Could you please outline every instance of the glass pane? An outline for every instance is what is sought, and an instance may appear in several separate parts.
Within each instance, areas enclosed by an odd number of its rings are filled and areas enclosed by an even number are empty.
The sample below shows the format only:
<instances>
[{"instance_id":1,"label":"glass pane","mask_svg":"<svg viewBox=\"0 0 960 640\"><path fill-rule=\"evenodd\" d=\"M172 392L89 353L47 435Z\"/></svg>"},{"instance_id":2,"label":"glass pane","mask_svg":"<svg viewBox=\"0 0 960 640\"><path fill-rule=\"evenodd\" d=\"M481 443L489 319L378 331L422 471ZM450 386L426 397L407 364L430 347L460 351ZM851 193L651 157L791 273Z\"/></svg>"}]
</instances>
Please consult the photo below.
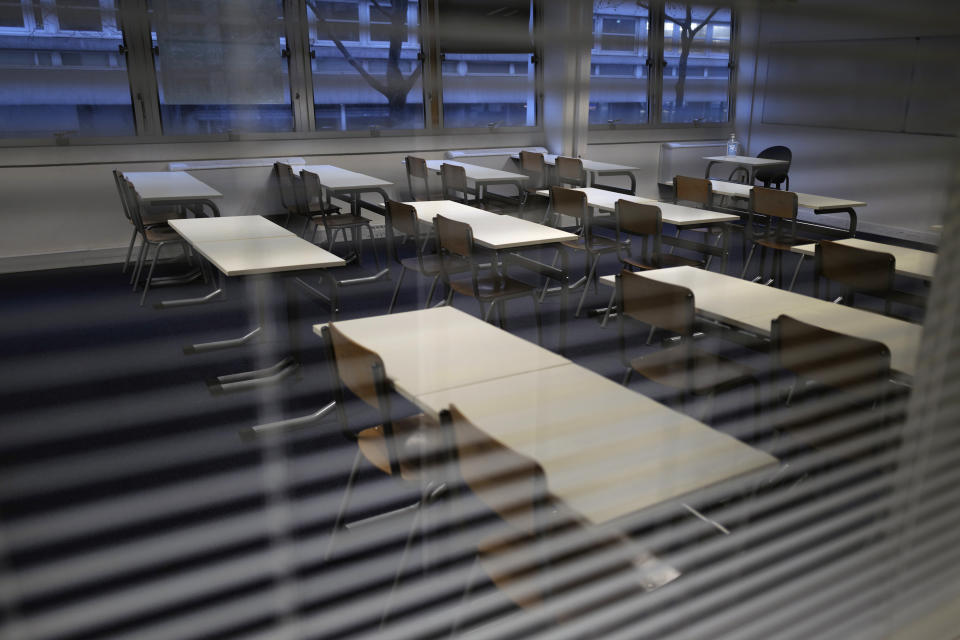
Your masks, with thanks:
<instances>
[{"instance_id":1,"label":"glass pane","mask_svg":"<svg viewBox=\"0 0 960 640\"><path fill-rule=\"evenodd\" d=\"M727 122L729 118L730 40L731 14L730 9L670 2L666 4L665 39L665 58L667 65L664 71L662 121L666 123L707 122Z\"/></svg>"},{"instance_id":2,"label":"glass pane","mask_svg":"<svg viewBox=\"0 0 960 640\"><path fill-rule=\"evenodd\" d=\"M0 85L0 137L37 137L60 133L83 136L126 136L136 134L125 57L119 50L123 36L118 28L115 3L80 0L58 0L55 5L56 12L43 15L29 4L7 1L0 3Z\"/></svg>"},{"instance_id":3,"label":"glass pane","mask_svg":"<svg viewBox=\"0 0 960 640\"><path fill-rule=\"evenodd\" d=\"M486 54L468 54L446 53L442 68L444 127L536 126L536 95L535 66L530 53Z\"/></svg>"},{"instance_id":4,"label":"glass pane","mask_svg":"<svg viewBox=\"0 0 960 640\"><path fill-rule=\"evenodd\" d=\"M290 97L288 65L282 54L285 46L282 0L210 0L203 2L188 0L152 0L150 4L153 39L159 50L155 57L164 134L197 134L239 132L266 132L289 131L293 129L293 115Z\"/></svg>"},{"instance_id":5,"label":"glass pane","mask_svg":"<svg viewBox=\"0 0 960 640\"><path fill-rule=\"evenodd\" d=\"M647 89L649 72L647 68L649 15L647 9L635 3L626 3L615 0L594 0L594 47L591 54L591 70L589 124L646 124L649 120Z\"/></svg>"},{"instance_id":6,"label":"glass pane","mask_svg":"<svg viewBox=\"0 0 960 640\"><path fill-rule=\"evenodd\" d=\"M418 57L420 51L418 3L412 0L381 0L376 4L363 0L345 1L307 0L311 47L315 54L312 64L316 129L322 130L355 130L376 127L387 129L418 129L424 127L424 115L421 67Z\"/></svg>"}]
</instances>

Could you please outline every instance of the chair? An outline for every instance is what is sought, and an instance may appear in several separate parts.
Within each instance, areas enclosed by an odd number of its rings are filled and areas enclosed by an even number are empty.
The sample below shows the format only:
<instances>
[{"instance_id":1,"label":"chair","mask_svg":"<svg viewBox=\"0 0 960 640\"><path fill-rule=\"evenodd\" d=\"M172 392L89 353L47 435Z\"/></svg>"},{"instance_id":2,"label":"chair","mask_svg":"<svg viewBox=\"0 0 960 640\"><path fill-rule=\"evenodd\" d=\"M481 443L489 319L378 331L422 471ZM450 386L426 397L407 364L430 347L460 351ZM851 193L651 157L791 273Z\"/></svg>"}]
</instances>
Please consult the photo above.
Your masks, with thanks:
<instances>
[{"instance_id":1,"label":"chair","mask_svg":"<svg viewBox=\"0 0 960 640\"><path fill-rule=\"evenodd\" d=\"M404 161L406 169L406 173L410 198L413 201L431 199L426 161L422 158L414 156L406 156ZM423 198L418 197L417 191L414 187L414 179L423 180Z\"/></svg>"},{"instance_id":2,"label":"chair","mask_svg":"<svg viewBox=\"0 0 960 640\"><path fill-rule=\"evenodd\" d=\"M583 168L582 159L562 156L558 156L555 163L556 171L556 183L562 186L582 187L586 187L586 174Z\"/></svg>"},{"instance_id":3,"label":"chair","mask_svg":"<svg viewBox=\"0 0 960 640\"><path fill-rule=\"evenodd\" d=\"M131 199L131 195L126 188L124 175L117 169L113 169L113 174L125 217L133 229L124 263L122 269L122 273L126 272L131 263L133 249L138 237L142 238L141 233L134 220L132 210L138 204ZM165 207L141 207L141 218L145 227L152 227L165 226L170 219L177 219L185 216L177 207L171 206ZM134 284L133 273L129 283Z\"/></svg>"},{"instance_id":4,"label":"chair","mask_svg":"<svg viewBox=\"0 0 960 640\"><path fill-rule=\"evenodd\" d=\"M770 167L760 167L755 173L754 177L755 181L761 182L763 186L769 188L772 186L778 190L785 182L785 190L790 191L790 186L788 173L792 159L792 151L787 147L778 145L766 148L757 154L757 158L764 158L780 160L784 160L788 162L786 166L781 165Z\"/></svg>"},{"instance_id":5,"label":"chair","mask_svg":"<svg viewBox=\"0 0 960 640\"><path fill-rule=\"evenodd\" d=\"M339 213L339 207L322 207L316 210L315 203L324 201L325 191L316 174L303 170L299 179L294 179L294 187L297 194L298 212L314 224L313 240L321 224L324 229L328 250L332 250L338 232L342 232L346 240L346 230L350 231L357 256L361 254L362 236L361 231L365 229L369 236L371 248L377 265L380 265L370 221L360 215ZM301 190L297 180L302 182Z\"/></svg>"},{"instance_id":6,"label":"chair","mask_svg":"<svg viewBox=\"0 0 960 640\"><path fill-rule=\"evenodd\" d=\"M890 387L890 351L883 343L839 333L804 322L787 315L780 315L771 324L771 352L776 366L795 375L801 389L798 397L792 390L787 399L792 405L790 412L781 412L775 428L787 431L805 445L820 449L839 440L883 425L885 418L883 411ZM879 415L869 415L870 409L879 409Z\"/></svg>"},{"instance_id":7,"label":"chair","mask_svg":"<svg viewBox=\"0 0 960 640\"><path fill-rule=\"evenodd\" d=\"M752 244L740 277L745 277L757 245L761 248L760 263L760 277L763 277L767 249L774 251L771 280L782 286L782 254L789 251L793 246L811 241L797 236L797 222L798 202L796 193L760 187L752 187L750 194L747 224L745 228L746 236ZM798 260L788 291L793 289L802 260Z\"/></svg>"},{"instance_id":8,"label":"chair","mask_svg":"<svg viewBox=\"0 0 960 640\"><path fill-rule=\"evenodd\" d=\"M449 199L466 204L481 205L478 190L469 188L467 183L466 170L463 166L444 163L441 166L441 173L442 191L443 199Z\"/></svg>"},{"instance_id":9,"label":"chair","mask_svg":"<svg viewBox=\"0 0 960 640\"><path fill-rule=\"evenodd\" d=\"M415 271L426 277L433 277L425 307L429 307L442 270L440 257L436 254L424 254L424 245L419 228L419 221L414 207L404 203L388 200L385 209L387 245L390 257L402 268L392 295L387 314L392 313L396 303L404 276L407 270ZM415 256L401 259L397 246L401 243L396 237L397 231L414 244ZM450 272L463 272L469 267L464 263L457 265L451 256L449 267Z\"/></svg>"},{"instance_id":10,"label":"chair","mask_svg":"<svg viewBox=\"0 0 960 640\"><path fill-rule=\"evenodd\" d=\"M708 179L685 176L674 176L674 204L684 203L689 204L694 204L704 209L710 209L713 203L713 193L711 183Z\"/></svg>"},{"instance_id":11,"label":"chair","mask_svg":"<svg viewBox=\"0 0 960 640\"><path fill-rule=\"evenodd\" d=\"M815 258L814 296L820 297L820 278L826 279L826 298L830 299L830 280L839 284L844 288L843 300L849 305L853 306L855 293L861 293L884 299L884 314L891 315L891 303L896 302L923 306L923 298L894 289L895 259L891 254L846 245L842 243L830 241L821 241L816 245Z\"/></svg>"},{"instance_id":12,"label":"chair","mask_svg":"<svg viewBox=\"0 0 960 640\"><path fill-rule=\"evenodd\" d=\"M491 264L482 274L477 259L472 230L469 224L437 215L434 220L436 230L442 277L449 290L447 300L449 304L455 292L475 298L480 306L480 314L484 321L488 321L493 309L497 307L500 328L505 328L504 302L508 300L529 296L533 301L537 330L538 342L542 344L542 321L536 287L509 277L506 268L508 264L522 264L509 253L501 255L502 264L498 269L496 264ZM469 278L455 278L465 261ZM485 311L484 303L491 303Z\"/></svg>"},{"instance_id":13,"label":"chair","mask_svg":"<svg viewBox=\"0 0 960 640\"><path fill-rule=\"evenodd\" d=\"M622 362L626 369L622 384L628 385L633 373L638 373L648 379L681 392L681 401L685 403L689 395L711 395L748 384L754 387L756 409L760 389L753 371L747 367L728 359L700 349L694 345L695 309L693 293L685 287L658 281L624 269L617 277L619 348ZM656 351L633 358L627 356L626 330L625 321L626 316L647 325L668 331L679 336L679 340Z\"/></svg>"},{"instance_id":14,"label":"chair","mask_svg":"<svg viewBox=\"0 0 960 640\"><path fill-rule=\"evenodd\" d=\"M291 165L279 162L275 162L274 166L278 182L282 206L287 210L287 216L284 225L289 223L291 216L296 215L304 217L304 226L300 232L301 236L305 235L313 216L324 213L338 213L340 208L322 200L312 200L308 202L305 210L302 202L298 201L295 185L298 179Z\"/></svg>"},{"instance_id":15,"label":"chair","mask_svg":"<svg viewBox=\"0 0 960 640\"><path fill-rule=\"evenodd\" d=\"M636 546L626 537L588 525L551 498L543 469L533 460L499 443L477 427L453 405L440 413L441 427L452 462L450 480L452 486L465 485L496 517L503 529L480 540L461 600L461 608L454 621L450 637L455 637L464 623L463 614L481 568L495 586L516 605L528 609L538 607L556 596L575 601L558 622L583 614L602 603L609 604L610 593L592 595L589 587L610 580L624 583L616 597L632 597L662 587L680 576L679 571Z\"/></svg>"},{"instance_id":16,"label":"chair","mask_svg":"<svg viewBox=\"0 0 960 640\"><path fill-rule=\"evenodd\" d=\"M586 297L588 285L593 282L596 287L595 278L600 257L604 254L620 251L618 240L599 235L594 232L593 217L584 192L562 187L551 187L551 212L556 215L565 215L575 218L580 226L580 235L576 240L563 242L561 246L577 251L584 251L586 258L583 282L584 290L577 307L575 315L579 315ZM571 286L579 286L579 282Z\"/></svg>"},{"instance_id":17,"label":"chair","mask_svg":"<svg viewBox=\"0 0 960 640\"><path fill-rule=\"evenodd\" d=\"M120 184L126 195L136 232L143 240L132 280L134 292L138 288L141 273L151 247L155 248L139 303L142 307L147 294L153 282L153 275L162 250L169 245L174 245L180 247L185 256L189 255L187 245L180 235L167 225L149 225L145 223L142 211L144 207L133 185L121 176Z\"/></svg>"},{"instance_id":18,"label":"chair","mask_svg":"<svg viewBox=\"0 0 960 640\"><path fill-rule=\"evenodd\" d=\"M532 198L541 198L536 192L547 187L547 166L545 162L543 154L524 150L520 150L519 154L521 171L529 177L523 189L523 197L520 206L520 212L521 218L527 206Z\"/></svg>"},{"instance_id":19,"label":"chair","mask_svg":"<svg viewBox=\"0 0 960 640\"><path fill-rule=\"evenodd\" d=\"M678 266L691 266L703 269L705 262L662 252L662 214L659 207L622 199L616 202L615 211L617 238L617 254L623 267L630 270L647 270ZM631 250L623 251L626 247L635 247L639 238L640 254L639 258L633 258ZM631 236L631 245L619 242L621 231Z\"/></svg>"},{"instance_id":20,"label":"chair","mask_svg":"<svg viewBox=\"0 0 960 640\"><path fill-rule=\"evenodd\" d=\"M423 471L431 437L437 433L437 424L423 413L396 419L391 404L391 397L394 391L381 358L375 353L348 338L331 322L322 328L333 384L334 400L342 434L358 446L344 492L324 555L324 560L328 560L332 554L337 534L343 529L351 495L362 459L366 460L383 473L419 487L422 494L416 505L419 510L437 496L439 486L425 477ZM362 402L377 412L380 424L355 432L350 428L345 403L345 390L349 390ZM410 546L417 524L416 519L407 538L407 549Z\"/></svg>"}]
</instances>

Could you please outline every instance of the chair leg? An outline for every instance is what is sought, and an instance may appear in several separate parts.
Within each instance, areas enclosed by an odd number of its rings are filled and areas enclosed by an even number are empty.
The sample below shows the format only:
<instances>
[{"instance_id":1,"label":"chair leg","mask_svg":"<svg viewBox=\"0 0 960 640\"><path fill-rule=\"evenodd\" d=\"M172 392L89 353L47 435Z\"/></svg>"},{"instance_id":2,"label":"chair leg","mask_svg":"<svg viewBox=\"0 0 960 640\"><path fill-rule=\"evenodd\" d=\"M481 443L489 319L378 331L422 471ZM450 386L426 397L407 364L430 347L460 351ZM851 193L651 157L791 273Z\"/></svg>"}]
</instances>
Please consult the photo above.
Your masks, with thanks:
<instances>
[{"instance_id":1,"label":"chair leg","mask_svg":"<svg viewBox=\"0 0 960 640\"><path fill-rule=\"evenodd\" d=\"M367 224L365 227L369 235L371 250L373 254L377 271L381 270L380 269L379 255L376 248L375 239L371 225Z\"/></svg>"},{"instance_id":2,"label":"chair leg","mask_svg":"<svg viewBox=\"0 0 960 640\"><path fill-rule=\"evenodd\" d=\"M389 617L390 611L393 601L394 594L399 584L407 562L407 558L415 535L420 528L421 513L425 506L426 497L424 497L418 506L412 523L408 532L404 549L383 611L381 617L379 628L383 629Z\"/></svg>"},{"instance_id":3,"label":"chair leg","mask_svg":"<svg viewBox=\"0 0 960 640\"><path fill-rule=\"evenodd\" d=\"M599 254L593 259L584 284L584 290L582 294L575 313L575 317L579 317L583 305L589 288L589 284L595 273L599 259Z\"/></svg>"},{"instance_id":4,"label":"chair leg","mask_svg":"<svg viewBox=\"0 0 960 640\"><path fill-rule=\"evenodd\" d=\"M543 345L543 335L542 320L541 307L535 292L532 294L537 332L538 345Z\"/></svg>"},{"instance_id":5,"label":"chair leg","mask_svg":"<svg viewBox=\"0 0 960 640\"><path fill-rule=\"evenodd\" d=\"M451 629L450 638L457 638L459 629L461 623L462 613L466 607L476 579L476 575L479 571L480 567L480 559L478 554L474 559L468 574L467 580L458 610L453 622Z\"/></svg>"},{"instance_id":6,"label":"chair leg","mask_svg":"<svg viewBox=\"0 0 960 640\"><path fill-rule=\"evenodd\" d=\"M805 256L801 254L795 268L788 290L792 292L794 288L801 266L803 263Z\"/></svg>"},{"instance_id":7,"label":"chair leg","mask_svg":"<svg viewBox=\"0 0 960 640\"><path fill-rule=\"evenodd\" d=\"M601 325L602 327L606 327L610 316L613 310L615 303L616 291L615 289L611 294Z\"/></svg>"},{"instance_id":8,"label":"chair leg","mask_svg":"<svg viewBox=\"0 0 960 640\"><path fill-rule=\"evenodd\" d=\"M627 367L621 384L626 387L629 383L633 373L632 367Z\"/></svg>"},{"instance_id":9,"label":"chair leg","mask_svg":"<svg viewBox=\"0 0 960 640\"><path fill-rule=\"evenodd\" d=\"M478 299L478 303L480 307L481 316L484 322L489 322L489 320L496 303L491 303L489 307L484 311L483 303Z\"/></svg>"},{"instance_id":10,"label":"chair leg","mask_svg":"<svg viewBox=\"0 0 960 640\"><path fill-rule=\"evenodd\" d=\"M497 309L498 325L501 330L506 330L505 309L505 301L499 299L495 304Z\"/></svg>"},{"instance_id":11,"label":"chair leg","mask_svg":"<svg viewBox=\"0 0 960 640\"><path fill-rule=\"evenodd\" d=\"M165 244L166 243L162 242L157 244L157 247L152 260L151 265L144 283L144 287L139 304L142 307L144 303L146 295L150 287L154 271L162 249Z\"/></svg>"},{"instance_id":12,"label":"chair leg","mask_svg":"<svg viewBox=\"0 0 960 640\"><path fill-rule=\"evenodd\" d=\"M140 250L138 254L137 263L130 280L134 292L136 291L139 285L139 278L148 248L148 243L144 241L140 246Z\"/></svg>"},{"instance_id":13,"label":"chair leg","mask_svg":"<svg viewBox=\"0 0 960 640\"><path fill-rule=\"evenodd\" d=\"M432 281L431 286L428 293L428 297L424 308L429 308L438 282L440 277L438 272L434 277Z\"/></svg>"},{"instance_id":14,"label":"chair leg","mask_svg":"<svg viewBox=\"0 0 960 640\"><path fill-rule=\"evenodd\" d=\"M358 471L361 458L361 453L358 447L352 466L337 515L335 519L331 535L324 553L323 560L328 561L332 553L336 535L343 526L343 522L352 491L356 476Z\"/></svg>"},{"instance_id":15,"label":"chair leg","mask_svg":"<svg viewBox=\"0 0 960 640\"><path fill-rule=\"evenodd\" d=\"M751 261L755 251L756 245L752 245L750 250L744 263L743 269L741 273L741 279L745 278L747 273L748 267Z\"/></svg>"},{"instance_id":16,"label":"chair leg","mask_svg":"<svg viewBox=\"0 0 960 640\"><path fill-rule=\"evenodd\" d=\"M401 271L399 276L390 301L388 308L387 314L392 313L395 306L406 270L406 268L401 265Z\"/></svg>"},{"instance_id":17,"label":"chair leg","mask_svg":"<svg viewBox=\"0 0 960 640\"><path fill-rule=\"evenodd\" d=\"M137 227L135 227L132 234L128 247L125 260L123 264L122 271L121 273L126 273L127 270L130 264L133 249L138 233Z\"/></svg>"}]
</instances>

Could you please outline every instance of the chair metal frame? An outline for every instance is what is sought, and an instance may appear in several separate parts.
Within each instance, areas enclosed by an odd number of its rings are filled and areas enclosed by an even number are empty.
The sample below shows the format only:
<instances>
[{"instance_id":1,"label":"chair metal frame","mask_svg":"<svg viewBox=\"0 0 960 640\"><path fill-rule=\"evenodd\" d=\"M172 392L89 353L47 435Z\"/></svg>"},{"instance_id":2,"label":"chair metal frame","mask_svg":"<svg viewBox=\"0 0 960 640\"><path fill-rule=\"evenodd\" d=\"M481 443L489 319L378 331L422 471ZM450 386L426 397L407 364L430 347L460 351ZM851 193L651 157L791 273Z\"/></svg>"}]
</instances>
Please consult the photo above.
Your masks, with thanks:
<instances>
[{"instance_id":1,"label":"chair metal frame","mask_svg":"<svg viewBox=\"0 0 960 640\"><path fill-rule=\"evenodd\" d=\"M750 192L747 222L744 228L746 239L751 242L751 249L744 263L741 278L745 277L757 245L761 246L760 267L760 275L762 279L768 247L774 251L771 281L783 284L782 254L792 246L806 242L797 235L798 202L796 193L761 187L753 187ZM803 260L799 258L787 290L793 290ZM758 229L762 217L763 226Z\"/></svg>"},{"instance_id":2,"label":"chair metal frame","mask_svg":"<svg viewBox=\"0 0 960 640\"><path fill-rule=\"evenodd\" d=\"M423 180L425 200L430 200L431 196L428 176L429 172L427 168L426 161L422 158L415 156L407 155L404 160L407 182L411 202L420 200L414 187L413 180L415 178Z\"/></svg>"}]
</instances>

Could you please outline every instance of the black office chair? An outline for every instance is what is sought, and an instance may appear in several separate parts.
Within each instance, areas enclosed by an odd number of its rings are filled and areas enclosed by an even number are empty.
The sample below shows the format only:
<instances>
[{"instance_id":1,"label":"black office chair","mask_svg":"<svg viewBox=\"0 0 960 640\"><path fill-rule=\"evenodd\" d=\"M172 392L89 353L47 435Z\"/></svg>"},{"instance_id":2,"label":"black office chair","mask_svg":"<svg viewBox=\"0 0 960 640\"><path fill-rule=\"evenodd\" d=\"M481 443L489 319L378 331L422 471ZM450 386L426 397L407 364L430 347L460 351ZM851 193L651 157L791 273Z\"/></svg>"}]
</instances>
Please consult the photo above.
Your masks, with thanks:
<instances>
[{"instance_id":1,"label":"black office chair","mask_svg":"<svg viewBox=\"0 0 960 640\"><path fill-rule=\"evenodd\" d=\"M792 151L786 146L777 145L777 146L768 147L757 154L758 158L774 159L788 161L787 165L781 165L759 168L755 173L755 182L761 183L764 187L771 188L781 189L783 184L786 190L790 191L790 186L788 173L792 159Z\"/></svg>"}]
</instances>

